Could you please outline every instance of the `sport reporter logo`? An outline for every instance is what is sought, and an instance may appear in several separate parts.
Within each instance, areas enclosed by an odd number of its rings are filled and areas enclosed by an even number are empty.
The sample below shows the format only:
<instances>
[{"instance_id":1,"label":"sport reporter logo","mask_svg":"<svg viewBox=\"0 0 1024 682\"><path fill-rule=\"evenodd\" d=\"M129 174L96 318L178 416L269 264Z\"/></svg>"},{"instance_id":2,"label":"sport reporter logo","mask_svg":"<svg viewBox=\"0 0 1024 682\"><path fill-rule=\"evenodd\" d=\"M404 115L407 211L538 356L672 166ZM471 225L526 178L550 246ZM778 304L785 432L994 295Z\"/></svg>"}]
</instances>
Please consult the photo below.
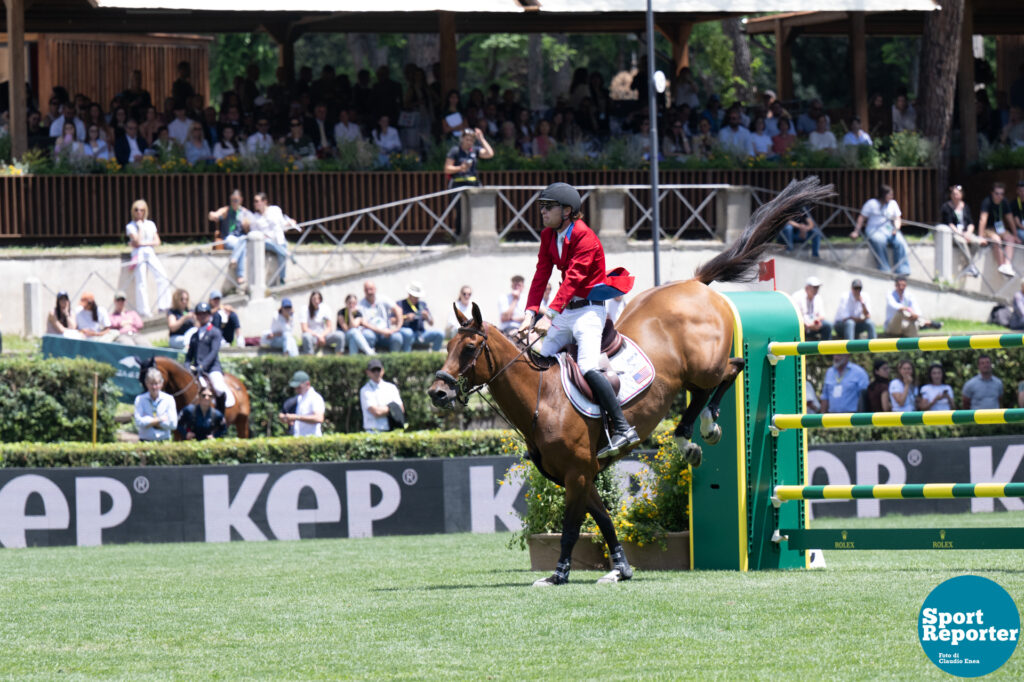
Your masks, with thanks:
<instances>
[{"instance_id":1,"label":"sport reporter logo","mask_svg":"<svg viewBox=\"0 0 1024 682\"><path fill-rule=\"evenodd\" d=\"M949 579L937 586L926 598L919 613L918 630L921 646L930 660L944 672L960 677L976 677L988 674L1000 668L1014 653L1020 634L1020 616L1014 600L1002 587L993 581L979 576L966 575Z\"/></svg>"}]
</instances>

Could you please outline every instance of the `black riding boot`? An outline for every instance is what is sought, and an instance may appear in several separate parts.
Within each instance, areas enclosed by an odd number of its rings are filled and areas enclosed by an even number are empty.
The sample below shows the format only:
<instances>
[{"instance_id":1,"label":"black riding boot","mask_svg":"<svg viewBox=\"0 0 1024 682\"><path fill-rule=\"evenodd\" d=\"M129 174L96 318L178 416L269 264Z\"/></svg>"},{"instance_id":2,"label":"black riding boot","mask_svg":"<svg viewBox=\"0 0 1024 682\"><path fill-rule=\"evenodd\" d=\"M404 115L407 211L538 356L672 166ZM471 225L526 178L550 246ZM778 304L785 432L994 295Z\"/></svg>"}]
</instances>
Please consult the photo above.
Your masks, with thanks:
<instances>
[{"instance_id":1,"label":"black riding boot","mask_svg":"<svg viewBox=\"0 0 1024 682\"><path fill-rule=\"evenodd\" d=\"M617 398L604 373L598 370L592 370L583 375L590 387L595 399L609 419L610 425L610 441L608 445L597 453L597 457L601 459L616 455L622 450L640 442L637 432L625 419Z\"/></svg>"},{"instance_id":2,"label":"black riding boot","mask_svg":"<svg viewBox=\"0 0 1024 682\"><path fill-rule=\"evenodd\" d=\"M226 414L226 394L216 394L215 405L217 410L218 409L222 414Z\"/></svg>"}]
</instances>

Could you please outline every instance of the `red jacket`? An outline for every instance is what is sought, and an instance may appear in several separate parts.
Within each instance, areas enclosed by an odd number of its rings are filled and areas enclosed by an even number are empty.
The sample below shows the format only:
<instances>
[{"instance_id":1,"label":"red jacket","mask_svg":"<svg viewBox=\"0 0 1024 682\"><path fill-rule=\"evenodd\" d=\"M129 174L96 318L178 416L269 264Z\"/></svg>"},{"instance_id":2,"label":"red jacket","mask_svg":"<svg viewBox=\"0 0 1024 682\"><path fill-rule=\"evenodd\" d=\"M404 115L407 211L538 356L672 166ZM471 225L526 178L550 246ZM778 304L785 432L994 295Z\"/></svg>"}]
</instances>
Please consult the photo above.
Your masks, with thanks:
<instances>
[{"instance_id":1,"label":"red jacket","mask_svg":"<svg viewBox=\"0 0 1024 682\"><path fill-rule=\"evenodd\" d=\"M526 309L537 313L554 265L562 272L562 281L548 307L559 313L563 312L567 303L574 297L587 298L592 288L606 281L604 250L596 233L581 220L576 220L565 235L561 258L556 243L557 229L547 228L542 231L537 267L529 292Z\"/></svg>"}]
</instances>

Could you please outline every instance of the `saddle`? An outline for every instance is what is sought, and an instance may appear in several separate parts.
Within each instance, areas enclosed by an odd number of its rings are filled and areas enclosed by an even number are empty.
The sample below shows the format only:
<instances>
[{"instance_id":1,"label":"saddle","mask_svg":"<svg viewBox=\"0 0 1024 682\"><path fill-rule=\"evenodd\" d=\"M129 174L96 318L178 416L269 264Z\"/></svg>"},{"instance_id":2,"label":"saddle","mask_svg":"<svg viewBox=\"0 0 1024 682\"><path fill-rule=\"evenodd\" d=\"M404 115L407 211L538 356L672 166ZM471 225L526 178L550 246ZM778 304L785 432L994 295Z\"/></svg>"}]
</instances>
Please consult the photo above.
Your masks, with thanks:
<instances>
[{"instance_id":1,"label":"saddle","mask_svg":"<svg viewBox=\"0 0 1024 682\"><path fill-rule=\"evenodd\" d=\"M610 358L622 350L624 338L615 328L611 320L607 319L602 331L601 348L601 357L599 361L599 371L605 372L613 391L618 394L620 387L620 379L617 373L611 370ZM577 363L578 346L573 343L566 346L565 353L566 366L570 380L589 401L594 402L595 398Z\"/></svg>"}]
</instances>

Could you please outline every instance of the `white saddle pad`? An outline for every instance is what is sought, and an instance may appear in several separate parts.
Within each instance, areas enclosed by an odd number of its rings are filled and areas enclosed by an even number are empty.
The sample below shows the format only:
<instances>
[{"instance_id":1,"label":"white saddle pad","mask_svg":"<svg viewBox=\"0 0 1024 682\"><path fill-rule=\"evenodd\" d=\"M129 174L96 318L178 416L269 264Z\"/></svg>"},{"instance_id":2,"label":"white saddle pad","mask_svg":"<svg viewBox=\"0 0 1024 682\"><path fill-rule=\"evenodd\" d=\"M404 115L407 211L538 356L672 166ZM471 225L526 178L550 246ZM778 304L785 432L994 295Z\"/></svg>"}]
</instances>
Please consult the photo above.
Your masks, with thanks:
<instances>
[{"instance_id":1,"label":"white saddle pad","mask_svg":"<svg viewBox=\"0 0 1024 682\"><path fill-rule=\"evenodd\" d=\"M225 409L232 407L236 404L236 401L234 391L229 388L222 375L219 382L213 379L211 375L211 381L214 385L214 391L225 395ZM206 387L207 382L205 377L200 377L199 380L200 386L204 388ZM221 382L220 386L216 385Z\"/></svg>"},{"instance_id":2,"label":"white saddle pad","mask_svg":"<svg viewBox=\"0 0 1024 682\"><path fill-rule=\"evenodd\" d=\"M620 389L617 395L620 405L624 405L648 388L655 378L655 370L653 364L640 348L628 337L623 336L623 344L621 350L614 356L609 359L612 371L618 374L620 381ZM586 417L601 418L601 407L587 399L569 378L569 372L566 367L566 354L563 352L558 355L561 382L565 393L576 410Z\"/></svg>"}]
</instances>

